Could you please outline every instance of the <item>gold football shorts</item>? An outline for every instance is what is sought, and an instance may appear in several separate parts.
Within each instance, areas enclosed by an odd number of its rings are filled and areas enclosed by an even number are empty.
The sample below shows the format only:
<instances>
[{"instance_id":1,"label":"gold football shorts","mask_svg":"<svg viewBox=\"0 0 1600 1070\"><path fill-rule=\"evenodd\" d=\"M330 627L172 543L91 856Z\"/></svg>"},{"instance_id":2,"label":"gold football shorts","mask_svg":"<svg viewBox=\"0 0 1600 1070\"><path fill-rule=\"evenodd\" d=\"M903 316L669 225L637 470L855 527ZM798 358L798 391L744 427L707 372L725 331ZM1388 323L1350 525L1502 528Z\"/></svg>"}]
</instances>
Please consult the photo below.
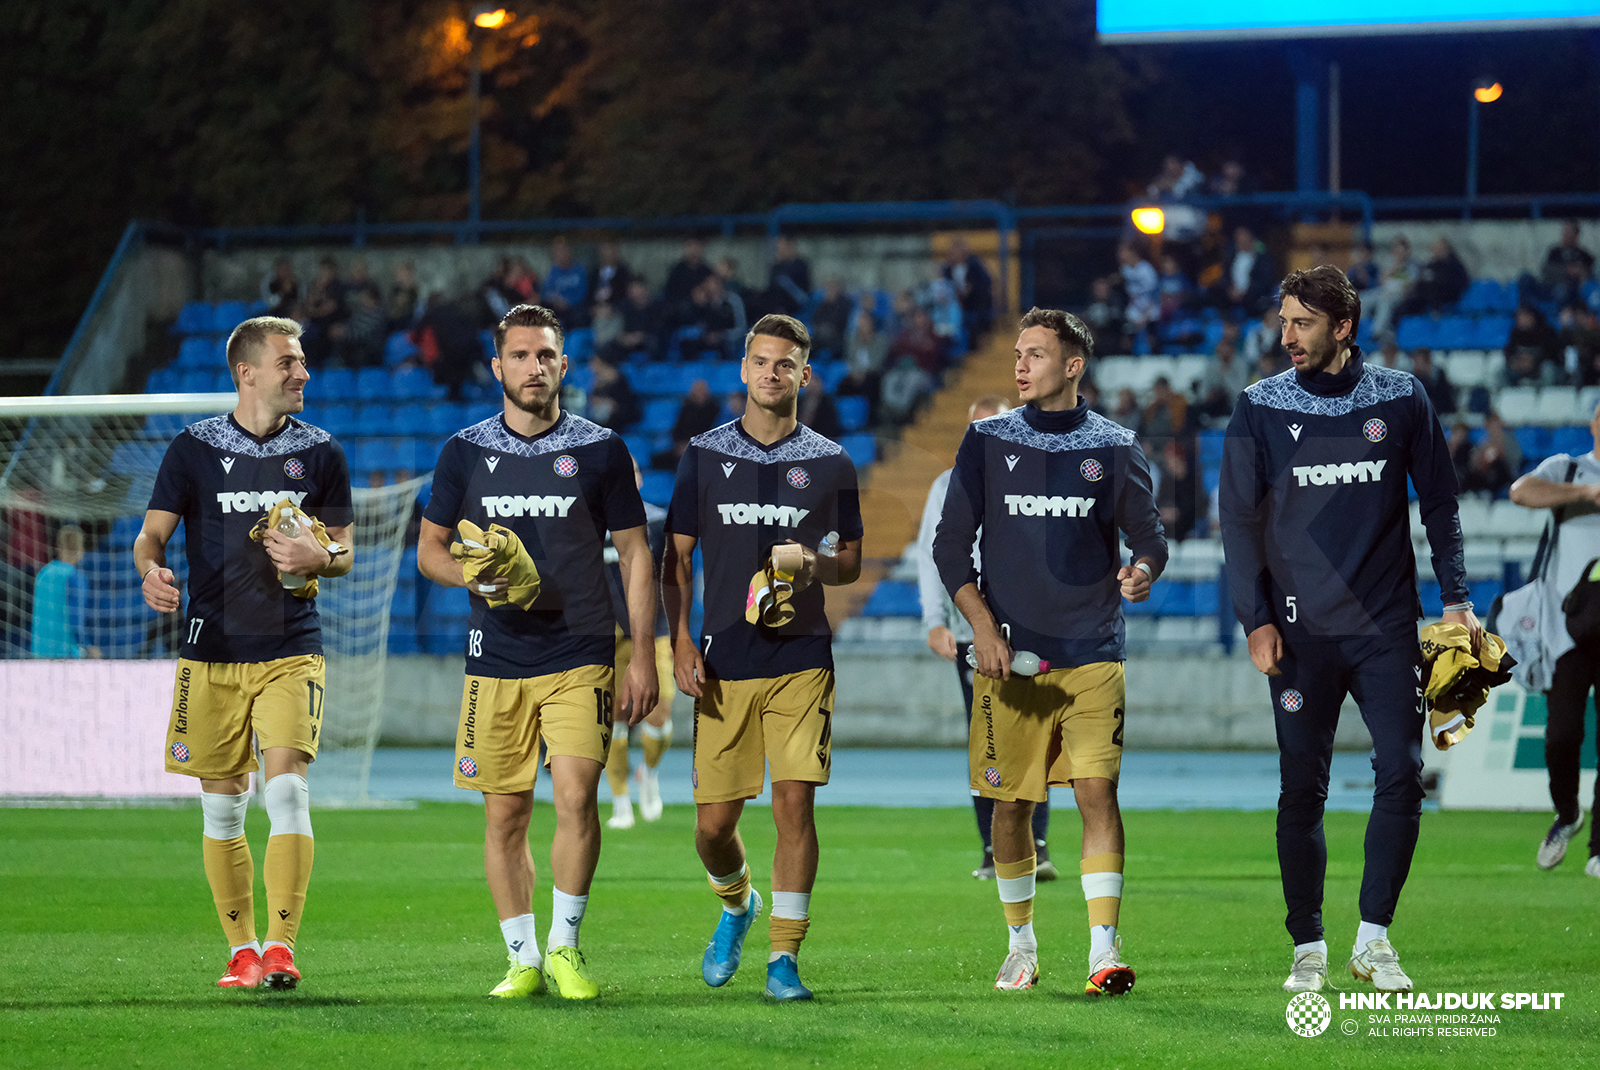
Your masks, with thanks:
<instances>
[{"instance_id":1,"label":"gold football shorts","mask_svg":"<svg viewBox=\"0 0 1600 1070\"><path fill-rule=\"evenodd\" d=\"M976 794L992 799L1046 801L1048 785L1069 785L1074 778L1106 778L1116 784L1120 771L1125 703L1124 663L1102 662L1073 668L1065 668L1030 677L1013 674L1007 682L975 675L973 715L970 722L969 763L971 786Z\"/></svg>"},{"instance_id":2,"label":"gold football shorts","mask_svg":"<svg viewBox=\"0 0 1600 1070\"><path fill-rule=\"evenodd\" d=\"M727 681L711 678L703 683L703 697L695 702L692 780L697 804L754 798L762 792L765 765L770 764L772 782L789 780L820 784L828 783L831 752L831 722L834 700L834 672L827 669L812 669L777 677Z\"/></svg>"},{"instance_id":3,"label":"gold football shorts","mask_svg":"<svg viewBox=\"0 0 1600 1070\"><path fill-rule=\"evenodd\" d=\"M219 781L259 769L251 744L253 734L261 748L290 747L302 751L315 761L322 724L326 669L322 655L304 654L255 663L202 662L179 658L164 761L166 771Z\"/></svg>"},{"instance_id":4,"label":"gold football shorts","mask_svg":"<svg viewBox=\"0 0 1600 1070\"><path fill-rule=\"evenodd\" d=\"M457 787L493 794L511 794L532 790L536 779L541 739L548 757L559 755L577 756L605 764L614 720L614 668L609 665L592 665L527 679L507 679L467 675L465 679L456 746L454 782Z\"/></svg>"}]
</instances>

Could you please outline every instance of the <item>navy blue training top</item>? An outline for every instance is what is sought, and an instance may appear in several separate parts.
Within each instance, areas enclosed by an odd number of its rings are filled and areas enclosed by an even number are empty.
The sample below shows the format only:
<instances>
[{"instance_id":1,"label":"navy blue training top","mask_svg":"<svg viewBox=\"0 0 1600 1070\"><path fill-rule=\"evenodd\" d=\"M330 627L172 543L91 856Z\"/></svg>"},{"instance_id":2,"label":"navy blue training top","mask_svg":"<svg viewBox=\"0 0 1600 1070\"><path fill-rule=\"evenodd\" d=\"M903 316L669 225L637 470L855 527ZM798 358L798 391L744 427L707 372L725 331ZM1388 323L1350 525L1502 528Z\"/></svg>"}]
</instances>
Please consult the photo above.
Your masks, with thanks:
<instances>
[{"instance_id":1,"label":"navy blue training top","mask_svg":"<svg viewBox=\"0 0 1600 1070\"><path fill-rule=\"evenodd\" d=\"M980 590L1014 650L1031 651L1058 669L1125 659L1125 631L1117 574L1122 564L1116 533L1120 528L1135 559L1151 558L1159 577L1169 553L1154 497L1151 471L1134 432L1092 412L1082 399L1072 410L1045 412L1031 405L970 424L958 452L932 550L941 579L952 598L965 584L980 581L971 550L976 538L984 566Z\"/></svg>"},{"instance_id":2,"label":"navy blue training top","mask_svg":"<svg viewBox=\"0 0 1600 1070\"><path fill-rule=\"evenodd\" d=\"M531 438L511 431L500 414L462 430L446 443L436 469L431 498L424 515L430 522L453 529L464 518L486 530L495 523L513 530L540 572L540 593L529 610L510 603L493 608L472 588L466 667L467 675L509 679L543 676L589 665L613 665L615 625L602 549L606 532L644 526L645 515L629 453L619 435L565 411L551 428Z\"/></svg>"},{"instance_id":3,"label":"navy blue training top","mask_svg":"<svg viewBox=\"0 0 1600 1070\"><path fill-rule=\"evenodd\" d=\"M1445 605L1467 600L1455 473L1446 438L1421 382L1409 373L1367 364L1357 348L1343 372L1306 377L1293 369L1255 383L1242 393L1227 430L1218 502L1234 614L1247 632L1274 623L1287 641L1333 641L1356 636L1398 635L1412 631L1421 613L1409 519L1407 475L1415 487Z\"/></svg>"},{"instance_id":4,"label":"navy blue training top","mask_svg":"<svg viewBox=\"0 0 1600 1070\"><path fill-rule=\"evenodd\" d=\"M189 571L188 621L180 656L201 662L256 663L297 655L322 653L320 622L314 599L297 597L283 588L265 548L249 539L250 529L278 502L287 498L329 527L347 526L353 519L349 471L343 451L327 432L290 416L275 434L261 438L247 431L229 413L191 424L170 443L158 472L148 508L178 514L184 520Z\"/></svg>"},{"instance_id":5,"label":"navy blue training top","mask_svg":"<svg viewBox=\"0 0 1600 1070\"><path fill-rule=\"evenodd\" d=\"M856 469L841 446L803 425L768 447L758 442L735 420L692 438L680 462L667 520L667 537L675 533L697 538L705 574L704 616L700 646L710 675L727 680L771 678L812 669L832 669L831 631L825 612L823 585L817 581L794 597L795 619L778 629L748 623L745 613L749 584L775 544L791 540L814 549L831 532L838 532L841 543L860 539L863 533Z\"/></svg>"}]
</instances>

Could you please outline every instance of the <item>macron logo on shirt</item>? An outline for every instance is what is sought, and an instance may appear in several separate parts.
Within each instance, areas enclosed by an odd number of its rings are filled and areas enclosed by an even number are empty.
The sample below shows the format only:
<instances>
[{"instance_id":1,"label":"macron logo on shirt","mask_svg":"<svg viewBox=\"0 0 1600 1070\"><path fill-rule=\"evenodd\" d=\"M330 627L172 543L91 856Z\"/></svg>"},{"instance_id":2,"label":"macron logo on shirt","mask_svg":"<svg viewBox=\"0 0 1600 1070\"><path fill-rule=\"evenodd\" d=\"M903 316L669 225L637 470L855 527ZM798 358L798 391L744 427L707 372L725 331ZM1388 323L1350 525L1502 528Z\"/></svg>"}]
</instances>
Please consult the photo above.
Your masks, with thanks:
<instances>
[{"instance_id":1,"label":"macron logo on shirt","mask_svg":"<svg viewBox=\"0 0 1600 1070\"><path fill-rule=\"evenodd\" d=\"M1010 515L1037 516L1049 515L1058 518L1064 515L1077 518L1089 516L1096 499L1092 497L1078 497L1019 495L1005 495L1004 500Z\"/></svg>"},{"instance_id":2,"label":"macron logo on shirt","mask_svg":"<svg viewBox=\"0 0 1600 1070\"><path fill-rule=\"evenodd\" d=\"M236 512L253 512L268 511L280 501L290 500L296 507L300 506L307 493L282 490L254 491L222 492L216 495L216 499L224 514Z\"/></svg>"},{"instance_id":3,"label":"macron logo on shirt","mask_svg":"<svg viewBox=\"0 0 1600 1070\"><path fill-rule=\"evenodd\" d=\"M483 496L481 503L489 518L534 517L567 517L570 506L576 501L576 496L539 496L500 495L502 496Z\"/></svg>"},{"instance_id":4,"label":"macron logo on shirt","mask_svg":"<svg viewBox=\"0 0 1600 1070\"><path fill-rule=\"evenodd\" d=\"M725 525L746 525L765 524L796 528L804 518L809 515L810 510L791 506L780 506L751 503L718 504L717 508Z\"/></svg>"},{"instance_id":5,"label":"macron logo on shirt","mask_svg":"<svg viewBox=\"0 0 1600 1070\"><path fill-rule=\"evenodd\" d=\"M1355 482L1365 483L1379 481L1387 460L1377 460L1294 467L1292 472L1301 487L1312 485L1322 486L1335 483L1348 484Z\"/></svg>"}]
</instances>

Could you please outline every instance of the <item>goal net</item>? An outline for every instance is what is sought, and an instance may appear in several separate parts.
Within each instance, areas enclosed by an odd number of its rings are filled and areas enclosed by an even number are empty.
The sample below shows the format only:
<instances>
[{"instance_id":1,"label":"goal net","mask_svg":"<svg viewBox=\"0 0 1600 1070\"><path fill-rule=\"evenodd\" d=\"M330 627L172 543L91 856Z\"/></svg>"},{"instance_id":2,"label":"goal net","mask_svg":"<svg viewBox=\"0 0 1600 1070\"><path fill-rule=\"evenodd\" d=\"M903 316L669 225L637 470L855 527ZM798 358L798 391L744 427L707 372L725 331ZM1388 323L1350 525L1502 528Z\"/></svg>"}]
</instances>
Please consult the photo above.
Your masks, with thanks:
<instances>
[{"instance_id":1,"label":"goal net","mask_svg":"<svg viewBox=\"0 0 1600 1070\"><path fill-rule=\"evenodd\" d=\"M131 554L165 449L190 422L233 409L232 393L0 399L0 690L0 799L42 801L67 799L150 800L198 794L198 780L163 772L163 749L185 612L164 616L146 608ZM425 476L392 485L354 490L354 565L349 575L322 581L318 604L328 670L322 736L311 775L313 803L320 806L382 805L367 794L372 755L381 726L389 618L407 530ZM187 561L182 523L166 551L187 604Z\"/></svg>"}]
</instances>

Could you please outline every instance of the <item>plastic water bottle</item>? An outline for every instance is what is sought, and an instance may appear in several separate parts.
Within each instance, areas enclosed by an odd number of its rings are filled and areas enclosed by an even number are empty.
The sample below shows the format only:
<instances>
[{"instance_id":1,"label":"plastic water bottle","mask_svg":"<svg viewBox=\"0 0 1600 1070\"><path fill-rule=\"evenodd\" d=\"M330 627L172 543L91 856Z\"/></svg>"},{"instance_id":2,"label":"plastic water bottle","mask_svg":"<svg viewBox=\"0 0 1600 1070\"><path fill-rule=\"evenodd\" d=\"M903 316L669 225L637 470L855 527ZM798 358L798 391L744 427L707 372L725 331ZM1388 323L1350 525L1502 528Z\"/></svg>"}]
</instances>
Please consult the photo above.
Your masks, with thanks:
<instances>
[{"instance_id":1,"label":"plastic water bottle","mask_svg":"<svg viewBox=\"0 0 1600 1070\"><path fill-rule=\"evenodd\" d=\"M1030 676L1050 672L1050 663L1046 660L1042 660L1034 653L1027 651L1016 651L1011 666L1012 673L1024 676ZM966 654L967 664L974 668L978 667L975 653L970 647Z\"/></svg>"},{"instance_id":2,"label":"plastic water bottle","mask_svg":"<svg viewBox=\"0 0 1600 1070\"><path fill-rule=\"evenodd\" d=\"M831 530L818 545L816 551L820 556L832 558L837 556L840 539L839 533Z\"/></svg>"},{"instance_id":3,"label":"plastic water bottle","mask_svg":"<svg viewBox=\"0 0 1600 1070\"><path fill-rule=\"evenodd\" d=\"M282 534L292 539L298 539L301 533L301 527L294 513L286 511L281 515L277 530ZM306 586L307 578L287 573L281 573L281 583L284 590L296 590Z\"/></svg>"}]
</instances>

